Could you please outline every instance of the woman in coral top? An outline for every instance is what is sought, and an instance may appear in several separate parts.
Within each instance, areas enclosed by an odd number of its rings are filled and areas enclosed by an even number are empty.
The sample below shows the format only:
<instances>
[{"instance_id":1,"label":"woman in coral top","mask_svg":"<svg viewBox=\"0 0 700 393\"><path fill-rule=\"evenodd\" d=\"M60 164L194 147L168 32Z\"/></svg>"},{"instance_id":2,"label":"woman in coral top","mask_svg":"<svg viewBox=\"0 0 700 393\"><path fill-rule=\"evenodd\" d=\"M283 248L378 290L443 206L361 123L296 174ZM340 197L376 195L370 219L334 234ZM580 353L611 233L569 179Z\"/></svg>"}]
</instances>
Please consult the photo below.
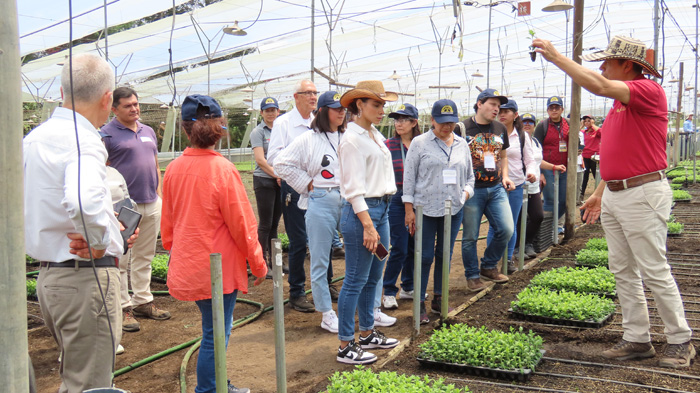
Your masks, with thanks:
<instances>
[{"instance_id":1,"label":"woman in coral top","mask_svg":"<svg viewBox=\"0 0 700 393\"><path fill-rule=\"evenodd\" d=\"M187 301L195 301L202 314L202 340L197 363L197 380L196 393L212 393L216 391L215 375L210 271L209 255L216 252L222 254L225 329L227 346L233 319L233 311L238 292L247 293L248 283L246 260L256 278L254 286L264 281L267 269L257 234L257 223L239 174L234 165L214 150L214 144L226 133L220 106L210 96L194 95L185 98L182 105L183 127L192 146L187 148L181 156L168 165L163 181L163 201L161 225L161 237L164 248L171 251L167 283L171 295L177 299ZM235 387L229 384L228 392L247 393L249 389Z\"/></svg>"}]
</instances>

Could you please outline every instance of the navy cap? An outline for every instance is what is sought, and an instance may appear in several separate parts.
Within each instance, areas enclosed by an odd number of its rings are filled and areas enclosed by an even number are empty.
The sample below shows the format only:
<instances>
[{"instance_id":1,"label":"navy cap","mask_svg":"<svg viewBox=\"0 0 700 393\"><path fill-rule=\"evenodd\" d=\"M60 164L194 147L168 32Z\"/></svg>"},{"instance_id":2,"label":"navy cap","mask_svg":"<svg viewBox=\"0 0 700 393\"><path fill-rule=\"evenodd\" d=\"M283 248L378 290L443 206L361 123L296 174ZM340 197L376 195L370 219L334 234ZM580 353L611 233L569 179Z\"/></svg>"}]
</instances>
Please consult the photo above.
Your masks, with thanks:
<instances>
[{"instance_id":1,"label":"navy cap","mask_svg":"<svg viewBox=\"0 0 700 393\"><path fill-rule=\"evenodd\" d=\"M400 116L407 116L414 119L418 119L418 111L416 107L409 103L405 103L400 105L396 111L389 114L388 117L391 118L397 118Z\"/></svg>"},{"instance_id":2,"label":"navy cap","mask_svg":"<svg viewBox=\"0 0 700 393\"><path fill-rule=\"evenodd\" d=\"M211 97L204 95L195 94L186 97L182 104L181 111L183 120L196 120L198 108L202 107L206 108L207 112L206 114L213 118L220 117L222 116L221 106Z\"/></svg>"},{"instance_id":3,"label":"navy cap","mask_svg":"<svg viewBox=\"0 0 700 393\"><path fill-rule=\"evenodd\" d=\"M514 112L518 112L518 106L516 101L511 99L508 99L508 101L500 106L500 109L510 109L514 111Z\"/></svg>"},{"instance_id":4,"label":"navy cap","mask_svg":"<svg viewBox=\"0 0 700 393\"><path fill-rule=\"evenodd\" d=\"M498 98L500 101L501 105L505 104L508 100L508 98L504 96L500 95L500 94L497 90L489 88L487 88L481 92L477 98L477 101L483 102L489 98Z\"/></svg>"},{"instance_id":5,"label":"navy cap","mask_svg":"<svg viewBox=\"0 0 700 393\"><path fill-rule=\"evenodd\" d=\"M533 115L529 113L528 113L521 115L521 119L523 122L528 121L532 122L536 124L536 117Z\"/></svg>"},{"instance_id":6,"label":"navy cap","mask_svg":"<svg viewBox=\"0 0 700 393\"><path fill-rule=\"evenodd\" d=\"M273 97L266 97L261 100L260 106L260 110L263 111L269 108L275 108L279 109L279 106L277 100Z\"/></svg>"},{"instance_id":7,"label":"navy cap","mask_svg":"<svg viewBox=\"0 0 700 393\"><path fill-rule=\"evenodd\" d=\"M327 91L319 96L317 103L317 110L324 106L330 108L338 108L342 107L340 101L341 95L335 91Z\"/></svg>"},{"instance_id":8,"label":"navy cap","mask_svg":"<svg viewBox=\"0 0 700 393\"><path fill-rule=\"evenodd\" d=\"M562 107L563 108L564 107L564 103L560 96L551 96L547 101L547 107L551 106L552 105L558 105Z\"/></svg>"},{"instance_id":9,"label":"navy cap","mask_svg":"<svg viewBox=\"0 0 700 393\"><path fill-rule=\"evenodd\" d=\"M455 123L459 121L458 113L457 108L455 104L452 100L446 99L442 99L435 102L432 108L431 114L434 120L438 123L444 123L451 122Z\"/></svg>"}]
</instances>

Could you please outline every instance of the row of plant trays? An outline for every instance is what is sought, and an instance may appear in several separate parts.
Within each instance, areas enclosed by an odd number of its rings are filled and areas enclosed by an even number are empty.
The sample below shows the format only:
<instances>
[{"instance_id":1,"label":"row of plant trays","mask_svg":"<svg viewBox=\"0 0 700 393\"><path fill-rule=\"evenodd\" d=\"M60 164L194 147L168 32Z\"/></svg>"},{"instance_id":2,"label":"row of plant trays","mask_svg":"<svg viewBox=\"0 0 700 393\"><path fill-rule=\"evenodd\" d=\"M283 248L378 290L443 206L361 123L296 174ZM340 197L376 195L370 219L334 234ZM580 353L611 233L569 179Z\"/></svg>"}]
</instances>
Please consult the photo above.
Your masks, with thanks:
<instances>
[{"instance_id":1,"label":"row of plant trays","mask_svg":"<svg viewBox=\"0 0 700 393\"><path fill-rule=\"evenodd\" d=\"M538 323L560 325L570 327L592 329L596 329L601 328L611 322L614 317L614 311L598 321L592 320L588 320L584 321L572 319L564 319L554 318L536 315L531 315L523 313L515 309L510 308L508 311L511 317L515 319Z\"/></svg>"},{"instance_id":2,"label":"row of plant trays","mask_svg":"<svg viewBox=\"0 0 700 393\"><path fill-rule=\"evenodd\" d=\"M435 361L418 357L417 359L421 366L434 369L451 372L455 372L473 376L483 377L506 380L523 382L527 382L534 373L534 369L517 369L509 370L494 368L474 366L463 364ZM541 352L544 357L545 352L543 349ZM536 363L539 365L541 359Z\"/></svg>"}]
</instances>

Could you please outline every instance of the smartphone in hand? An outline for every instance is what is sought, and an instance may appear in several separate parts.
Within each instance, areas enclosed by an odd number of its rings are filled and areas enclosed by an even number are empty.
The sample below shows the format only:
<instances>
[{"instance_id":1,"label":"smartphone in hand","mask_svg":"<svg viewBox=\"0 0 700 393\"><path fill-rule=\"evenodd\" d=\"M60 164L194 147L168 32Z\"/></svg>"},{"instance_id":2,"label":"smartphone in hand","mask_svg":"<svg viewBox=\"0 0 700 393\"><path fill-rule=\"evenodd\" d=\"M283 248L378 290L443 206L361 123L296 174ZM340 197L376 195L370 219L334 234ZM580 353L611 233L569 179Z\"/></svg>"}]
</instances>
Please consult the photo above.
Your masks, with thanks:
<instances>
[{"instance_id":1,"label":"smartphone in hand","mask_svg":"<svg viewBox=\"0 0 700 393\"><path fill-rule=\"evenodd\" d=\"M119 222L123 225L125 229L121 231L124 247L124 254L128 253L128 239L133 235L137 228L140 222L142 215L136 211L125 206L122 206L120 210L117 218Z\"/></svg>"},{"instance_id":2,"label":"smartphone in hand","mask_svg":"<svg viewBox=\"0 0 700 393\"><path fill-rule=\"evenodd\" d=\"M379 243L374 253L374 255L382 261L383 261L387 258L389 254L388 250L384 247L382 243Z\"/></svg>"}]
</instances>

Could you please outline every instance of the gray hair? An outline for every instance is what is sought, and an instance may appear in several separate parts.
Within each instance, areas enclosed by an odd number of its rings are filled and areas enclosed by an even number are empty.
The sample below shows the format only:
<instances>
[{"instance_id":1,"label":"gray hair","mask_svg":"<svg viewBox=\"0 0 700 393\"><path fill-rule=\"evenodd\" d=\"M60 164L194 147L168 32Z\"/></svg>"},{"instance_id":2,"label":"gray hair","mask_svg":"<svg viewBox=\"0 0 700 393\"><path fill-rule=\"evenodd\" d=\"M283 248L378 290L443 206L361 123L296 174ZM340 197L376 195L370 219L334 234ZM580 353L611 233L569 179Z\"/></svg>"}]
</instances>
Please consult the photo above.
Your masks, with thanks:
<instances>
[{"instance_id":1,"label":"gray hair","mask_svg":"<svg viewBox=\"0 0 700 393\"><path fill-rule=\"evenodd\" d=\"M74 56L72 60L72 67L73 85L71 90L70 71L70 62L66 62L62 69L61 78L61 83L65 103L70 103L72 97L76 102L85 103L92 103L99 100L105 92L112 91L115 79L114 72L108 63L104 60L96 55L86 53Z\"/></svg>"},{"instance_id":2,"label":"gray hair","mask_svg":"<svg viewBox=\"0 0 700 393\"><path fill-rule=\"evenodd\" d=\"M302 88L302 84L305 82L314 84L314 82L310 80L306 79L302 79L302 80L297 81L294 86L294 89L293 94L294 94L298 93L301 89Z\"/></svg>"}]
</instances>

